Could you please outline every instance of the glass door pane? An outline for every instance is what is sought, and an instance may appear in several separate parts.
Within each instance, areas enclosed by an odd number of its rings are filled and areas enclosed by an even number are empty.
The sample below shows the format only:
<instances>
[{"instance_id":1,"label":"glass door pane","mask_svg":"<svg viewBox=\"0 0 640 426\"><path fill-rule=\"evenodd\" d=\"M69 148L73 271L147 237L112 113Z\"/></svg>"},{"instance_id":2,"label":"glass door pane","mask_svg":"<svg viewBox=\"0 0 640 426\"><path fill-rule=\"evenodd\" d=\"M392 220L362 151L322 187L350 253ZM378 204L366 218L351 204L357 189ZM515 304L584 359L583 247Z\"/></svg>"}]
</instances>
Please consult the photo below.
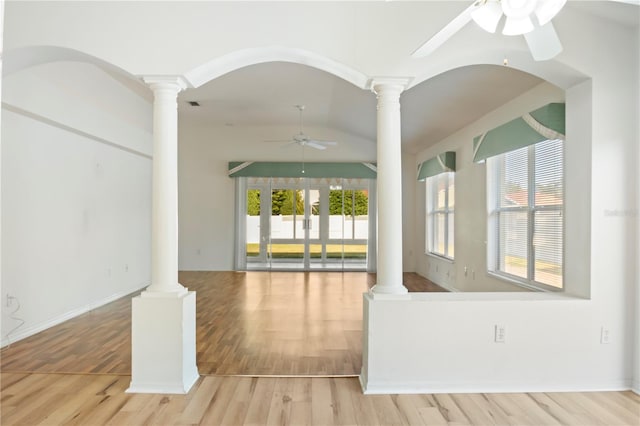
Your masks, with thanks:
<instances>
[{"instance_id":1,"label":"glass door pane","mask_svg":"<svg viewBox=\"0 0 640 426\"><path fill-rule=\"evenodd\" d=\"M295 269L304 267L305 249L305 223L303 190L296 187L288 188L271 188L271 197L270 236L267 252L272 268Z\"/></svg>"},{"instance_id":2,"label":"glass door pane","mask_svg":"<svg viewBox=\"0 0 640 426\"><path fill-rule=\"evenodd\" d=\"M366 268L367 256L367 246L369 229L368 206L368 190L364 188L352 187L354 188L344 190L345 229L343 247L344 245L344 265L345 269L359 269Z\"/></svg>"},{"instance_id":3,"label":"glass door pane","mask_svg":"<svg viewBox=\"0 0 640 426\"><path fill-rule=\"evenodd\" d=\"M368 189L363 187L346 185L343 183L339 185L332 185L329 190L329 231L327 249L327 264L350 270L359 270L366 269L367 263L367 248L369 229L368 202Z\"/></svg>"},{"instance_id":4,"label":"glass door pane","mask_svg":"<svg viewBox=\"0 0 640 426\"><path fill-rule=\"evenodd\" d=\"M334 180L330 183L311 179L301 179L291 182L275 179L262 183L253 183L246 191L246 242L246 260L248 269L299 270L366 270L368 235L370 231L368 211L368 183L343 185L346 180Z\"/></svg>"},{"instance_id":5,"label":"glass door pane","mask_svg":"<svg viewBox=\"0 0 640 426\"><path fill-rule=\"evenodd\" d=\"M324 203L321 196L321 188L316 186L311 187L307 185L305 189L305 206L307 214L306 217L306 227L308 242L309 263L305 267L312 268L316 265L320 264L324 261L325 251L325 247L321 237L321 232L325 226L321 221L321 213L324 209Z\"/></svg>"},{"instance_id":6,"label":"glass door pane","mask_svg":"<svg viewBox=\"0 0 640 426\"><path fill-rule=\"evenodd\" d=\"M344 248L343 244L345 228L344 211L344 192L341 183L337 185L331 185L329 189L328 200L328 239L326 247L326 262L328 266L332 266L341 269L343 268Z\"/></svg>"},{"instance_id":7,"label":"glass door pane","mask_svg":"<svg viewBox=\"0 0 640 426\"><path fill-rule=\"evenodd\" d=\"M246 195L247 202L246 223L246 227L245 231L246 235L246 254L247 262L264 262L266 259L266 246L261 243L261 231L260 222L261 218L260 211L260 205L261 189L248 189Z\"/></svg>"}]
</instances>

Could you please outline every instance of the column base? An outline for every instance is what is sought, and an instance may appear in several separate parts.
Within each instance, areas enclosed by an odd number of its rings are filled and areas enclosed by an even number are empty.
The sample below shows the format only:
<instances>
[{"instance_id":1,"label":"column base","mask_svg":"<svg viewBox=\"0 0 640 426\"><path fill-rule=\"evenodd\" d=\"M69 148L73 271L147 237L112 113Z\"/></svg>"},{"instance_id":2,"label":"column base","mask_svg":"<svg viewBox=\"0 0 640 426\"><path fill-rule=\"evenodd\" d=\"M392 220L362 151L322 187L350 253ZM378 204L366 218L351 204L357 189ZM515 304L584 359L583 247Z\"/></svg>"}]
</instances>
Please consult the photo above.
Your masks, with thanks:
<instances>
[{"instance_id":1,"label":"column base","mask_svg":"<svg viewBox=\"0 0 640 426\"><path fill-rule=\"evenodd\" d=\"M146 288L141 294L142 297L169 298L173 298L182 296L188 294L188 289L176 282L176 285L169 287L162 287L151 285Z\"/></svg>"},{"instance_id":2,"label":"column base","mask_svg":"<svg viewBox=\"0 0 640 426\"><path fill-rule=\"evenodd\" d=\"M400 295L408 293L408 289L401 284L399 285L388 285L376 284L369 290L374 294L398 294Z\"/></svg>"},{"instance_id":3,"label":"column base","mask_svg":"<svg viewBox=\"0 0 640 426\"><path fill-rule=\"evenodd\" d=\"M181 294L172 293L173 297L165 295L158 297L141 295L132 298L132 377L130 386L126 392L135 393L186 394L199 378L196 362L196 340L195 331L196 295L194 291Z\"/></svg>"},{"instance_id":4,"label":"column base","mask_svg":"<svg viewBox=\"0 0 640 426\"><path fill-rule=\"evenodd\" d=\"M170 384L166 383L136 383L132 380L128 389L126 389L125 393L161 394L187 394L191 388L200 378L199 374L197 374L188 381L181 383Z\"/></svg>"}]
</instances>

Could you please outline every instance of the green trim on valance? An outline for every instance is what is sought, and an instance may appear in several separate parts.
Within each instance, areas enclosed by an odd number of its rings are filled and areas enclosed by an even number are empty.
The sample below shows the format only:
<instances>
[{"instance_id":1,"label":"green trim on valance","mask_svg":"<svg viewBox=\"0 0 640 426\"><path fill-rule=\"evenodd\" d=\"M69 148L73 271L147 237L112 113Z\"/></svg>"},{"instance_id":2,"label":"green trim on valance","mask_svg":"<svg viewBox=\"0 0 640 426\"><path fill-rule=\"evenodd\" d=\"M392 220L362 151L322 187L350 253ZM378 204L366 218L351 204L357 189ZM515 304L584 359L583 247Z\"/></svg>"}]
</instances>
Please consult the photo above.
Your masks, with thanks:
<instances>
[{"instance_id":1,"label":"green trim on valance","mask_svg":"<svg viewBox=\"0 0 640 426\"><path fill-rule=\"evenodd\" d=\"M485 133L473 139L474 157L474 162L483 161L490 157L511 151L547 140L565 138L565 103L552 103L515 119Z\"/></svg>"},{"instance_id":2,"label":"green trim on valance","mask_svg":"<svg viewBox=\"0 0 640 426\"><path fill-rule=\"evenodd\" d=\"M229 162L228 167L229 173L229 177L297 177L320 178L358 178L375 179L377 175L377 170L375 165L371 163L320 163L308 162L304 163L304 172L302 162Z\"/></svg>"},{"instance_id":3,"label":"green trim on valance","mask_svg":"<svg viewBox=\"0 0 640 426\"><path fill-rule=\"evenodd\" d=\"M421 163L418 167L418 180L421 181L429 177L442 173L455 171L456 165L456 153L449 151Z\"/></svg>"}]
</instances>

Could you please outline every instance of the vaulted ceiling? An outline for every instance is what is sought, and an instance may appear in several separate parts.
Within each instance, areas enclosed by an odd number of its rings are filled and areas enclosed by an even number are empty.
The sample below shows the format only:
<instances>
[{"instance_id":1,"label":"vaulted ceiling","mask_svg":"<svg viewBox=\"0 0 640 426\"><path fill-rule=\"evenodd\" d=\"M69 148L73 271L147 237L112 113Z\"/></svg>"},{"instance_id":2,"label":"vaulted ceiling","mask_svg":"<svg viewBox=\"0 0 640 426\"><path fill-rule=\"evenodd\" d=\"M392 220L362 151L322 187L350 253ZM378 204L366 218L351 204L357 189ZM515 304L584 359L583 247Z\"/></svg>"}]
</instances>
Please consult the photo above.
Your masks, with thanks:
<instances>
[{"instance_id":1,"label":"vaulted ceiling","mask_svg":"<svg viewBox=\"0 0 640 426\"><path fill-rule=\"evenodd\" d=\"M306 125L332 128L374 141L376 137L376 96L324 71L302 65L278 62L249 66L224 75L196 89L187 90L180 95L179 113L190 122L206 123L210 125L249 126L291 125L293 135L298 129L298 111L294 105L305 105L304 120ZM404 151L415 153L439 141L542 82L539 78L504 65L477 65L456 69L434 77L406 91L402 96L402 142ZM610 2L570 2L566 8L578 8L587 13L599 16L625 26L637 26L638 17L632 15L640 9L633 5ZM187 101L198 101L199 107L190 106Z\"/></svg>"},{"instance_id":2,"label":"vaulted ceiling","mask_svg":"<svg viewBox=\"0 0 640 426\"><path fill-rule=\"evenodd\" d=\"M198 88L183 93L180 105L181 114L199 122L214 125L252 126L291 125L293 135L298 128L299 116L295 105L305 105L304 125L328 127L376 141L376 102L375 95L323 71L302 65L278 62L250 66L225 75ZM441 140L445 137L542 82L539 78L504 66L486 65L461 68L438 76L412 88L401 96L403 149L415 152ZM197 101L201 106L190 106L187 101Z\"/></svg>"}]
</instances>

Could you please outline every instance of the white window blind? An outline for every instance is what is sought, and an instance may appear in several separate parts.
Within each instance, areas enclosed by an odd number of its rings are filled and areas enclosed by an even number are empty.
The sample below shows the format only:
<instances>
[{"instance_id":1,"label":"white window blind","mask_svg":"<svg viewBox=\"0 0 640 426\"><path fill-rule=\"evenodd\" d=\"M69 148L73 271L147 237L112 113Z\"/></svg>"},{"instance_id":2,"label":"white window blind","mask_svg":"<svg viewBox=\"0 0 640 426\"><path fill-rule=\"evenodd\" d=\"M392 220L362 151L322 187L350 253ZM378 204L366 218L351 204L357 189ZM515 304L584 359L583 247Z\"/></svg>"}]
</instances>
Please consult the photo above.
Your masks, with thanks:
<instances>
[{"instance_id":1,"label":"white window blind","mask_svg":"<svg viewBox=\"0 0 640 426\"><path fill-rule=\"evenodd\" d=\"M564 199L563 176L563 140L548 140L489 158L487 162L490 194L489 201L489 270L527 284L537 287L563 289L563 209Z\"/></svg>"},{"instance_id":2,"label":"white window blind","mask_svg":"<svg viewBox=\"0 0 640 426\"><path fill-rule=\"evenodd\" d=\"M454 259L454 225L455 193L454 172L448 172L439 174L427 178L426 184L427 194L427 223L426 230L427 252L450 259Z\"/></svg>"}]
</instances>

